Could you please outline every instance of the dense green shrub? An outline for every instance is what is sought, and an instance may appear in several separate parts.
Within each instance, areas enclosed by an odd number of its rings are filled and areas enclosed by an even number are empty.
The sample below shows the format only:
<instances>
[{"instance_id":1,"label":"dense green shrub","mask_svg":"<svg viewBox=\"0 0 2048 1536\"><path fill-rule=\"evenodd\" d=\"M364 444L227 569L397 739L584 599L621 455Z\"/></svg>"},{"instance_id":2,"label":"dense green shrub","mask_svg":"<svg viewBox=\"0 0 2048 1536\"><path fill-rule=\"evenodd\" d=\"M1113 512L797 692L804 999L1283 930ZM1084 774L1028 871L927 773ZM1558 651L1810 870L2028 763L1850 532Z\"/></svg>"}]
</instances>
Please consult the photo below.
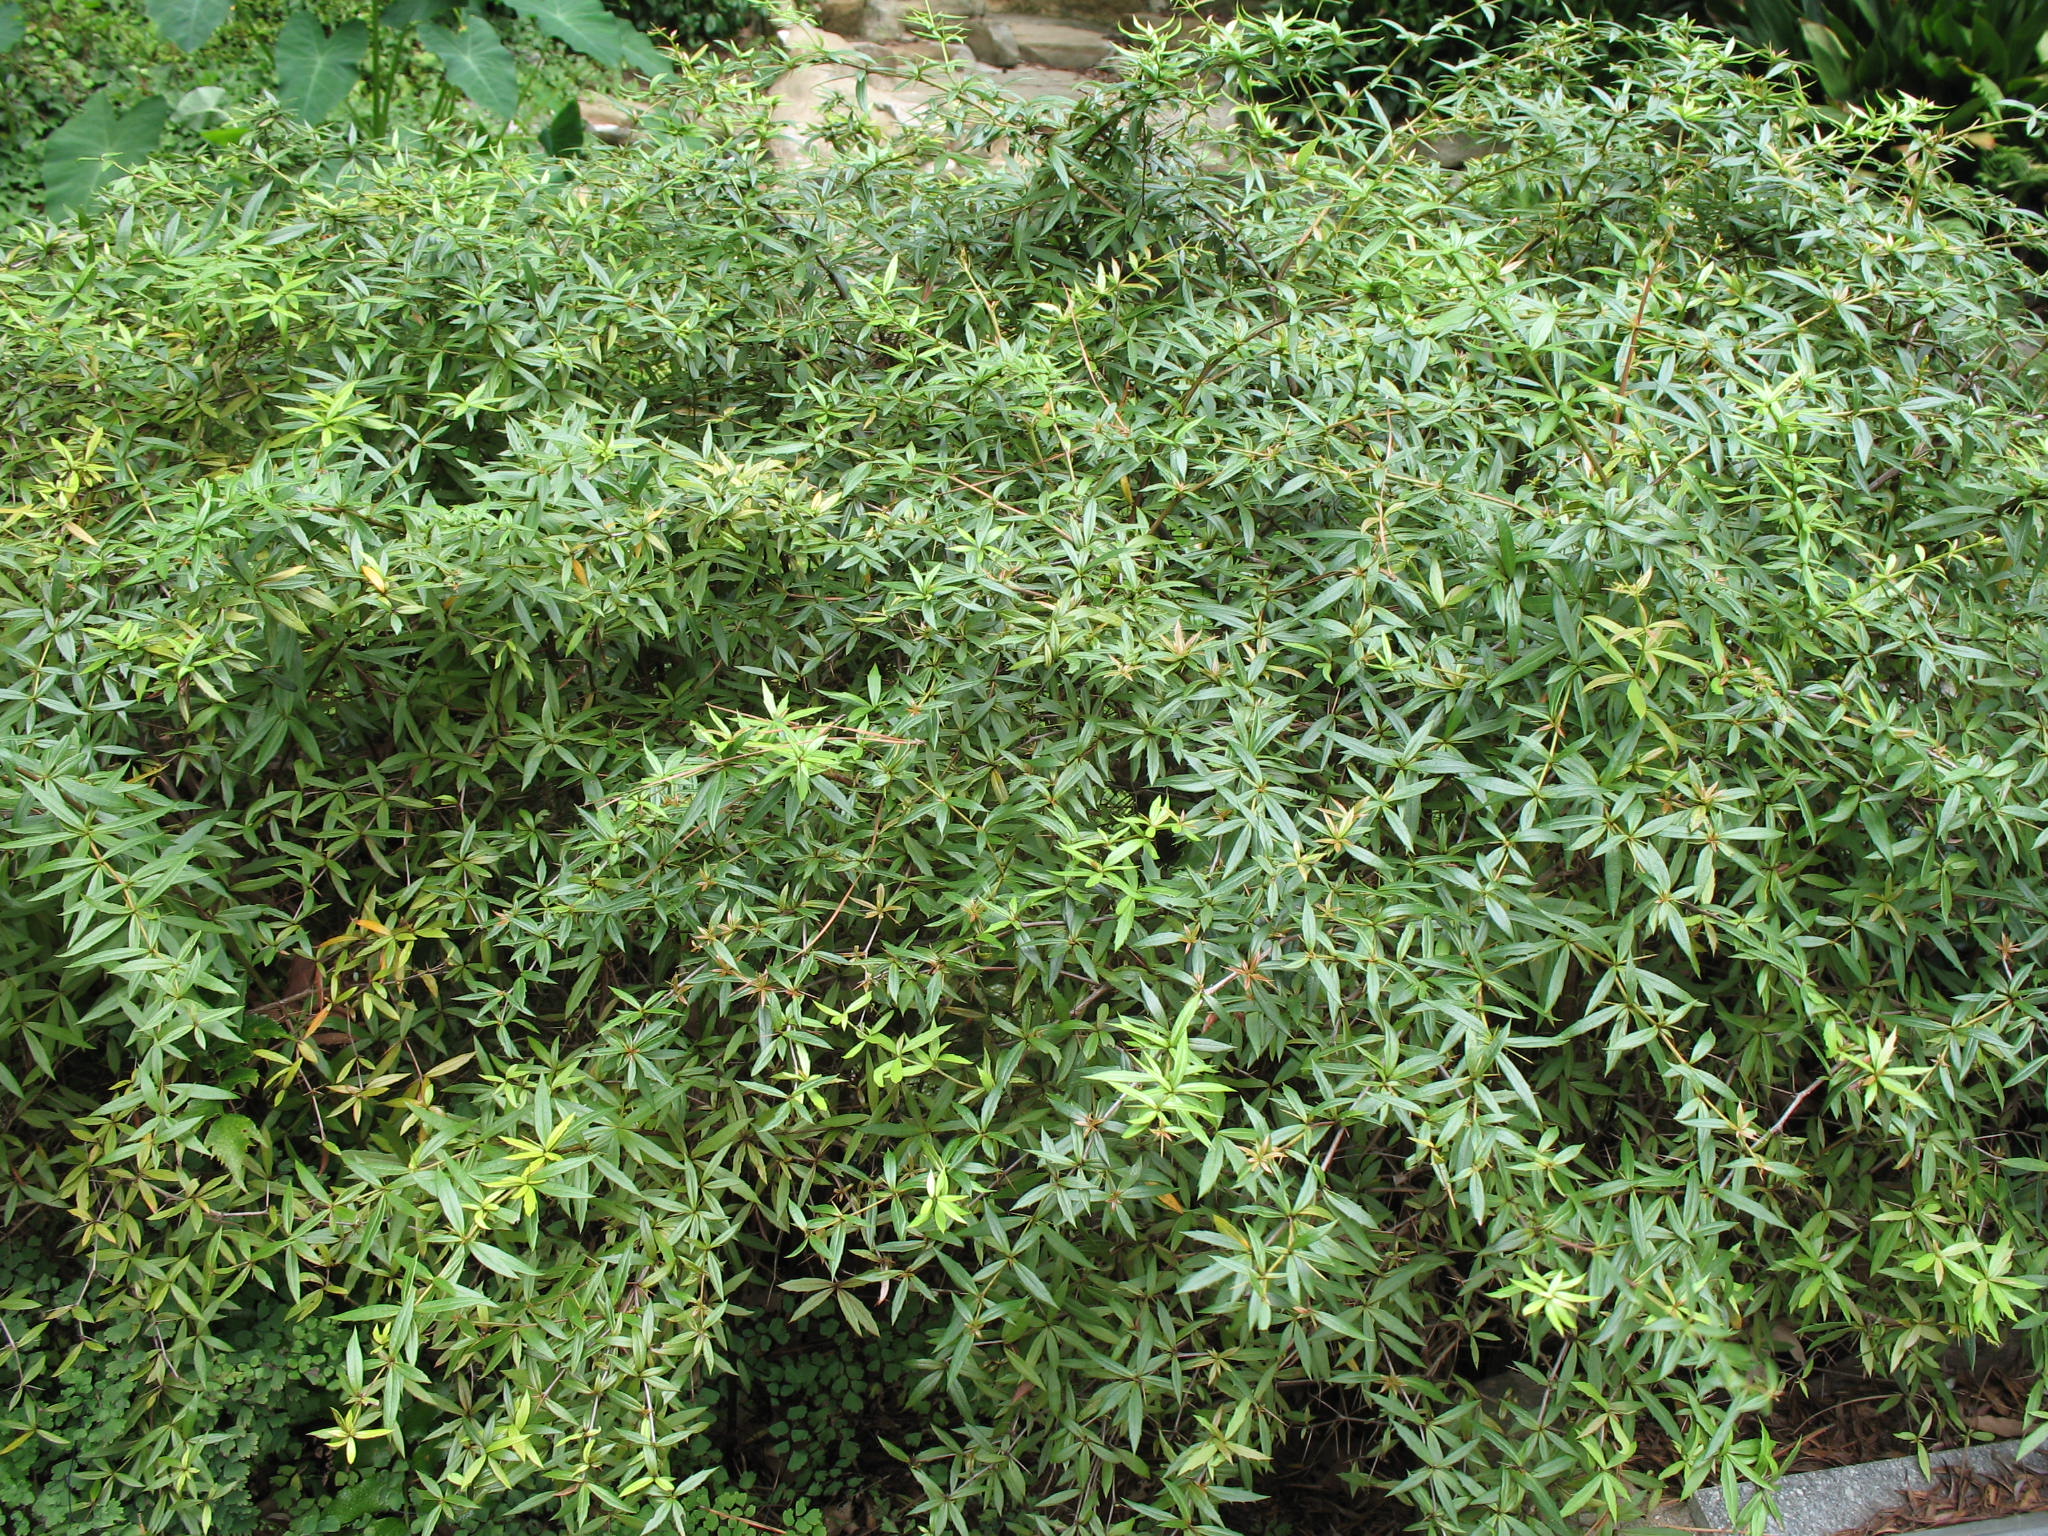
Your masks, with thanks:
<instances>
[{"instance_id":1,"label":"dense green shrub","mask_svg":"<svg viewBox=\"0 0 2048 1536\"><path fill-rule=\"evenodd\" d=\"M161 1426L150 1453L192 1464L207 1487L205 1529L226 1536L278 1531L288 1536L396 1536L437 1505L388 1445L369 1444L354 1466L333 1467L310 1433L328 1423L349 1369L345 1328L326 1317L289 1319L282 1308L258 1306L222 1317L201 1378L182 1396L176 1422ZM701 1381L691 1406L710 1422L717 1445L699 1446L691 1462L706 1479L675 1502L675 1526L699 1536L771 1511L792 1536L822 1536L826 1510L871 1510L876 1459L860 1437L899 1406L910 1364L910 1338L882 1341L853 1336L837 1316L796 1322L771 1312L738 1323L729 1342L734 1373ZM168 1529L150 1485L166 1480L160 1468L139 1497L123 1486L121 1472L138 1458L132 1430L152 1383L152 1349L142 1339L84 1352L68 1330L11 1352L10 1386L33 1407L0 1444L14 1442L0 1458L0 1532L7 1536L81 1536L86 1533ZM0 1253L1 1324L78 1306L82 1282L22 1244ZM439 1509L440 1529L477 1536L538 1536L559 1523L518 1514L502 1495L470 1509ZM202 1505L187 1499L180 1510L188 1527ZM903 1444L918 1443L912 1427L894 1430ZM730 1449L733 1467L719 1465L718 1449Z\"/></svg>"},{"instance_id":2,"label":"dense green shrub","mask_svg":"<svg viewBox=\"0 0 2048 1536\"><path fill-rule=\"evenodd\" d=\"M673 125L568 171L483 141L343 155L340 135L266 123L235 160L147 167L100 219L19 233L0 273L0 442L8 490L0 740L0 1116L6 1241L64 1257L9 1303L4 1436L103 1468L108 1509L159 1531L236 1497L236 1459L278 1445L277 1370L333 1393L311 1462L333 1499L375 1474L386 1525L696 1531L746 1453L719 1440L731 1369L792 1426L740 1329L824 1315L916 1355L913 1526L960 1531L1222 1530L1294 1427L1341 1407L1383 1438L1360 1478L1398 1489L1441 1531L1544 1532L1651 1497L1661 1436L1678 1486L1775 1465L1754 1413L1805 1360L1929 1378L1954 1343L1997 1333L2041 1285L2044 609L2038 283L2001 251L1995 204L1885 155L1902 119L1834 120L1700 40L1549 32L1400 133L1332 118L1312 143L1200 127L1205 90L1264 90L1341 46L1328 29L1251 23L1133 61L1127 80L1074 108L1004 105L968 81L941 121L889 140L846 122L835 155L794 167L769 154L764 59L699 62L672 89ZM1454 175L1417 150L1448 133L1500 148ZM258 1341L272 1373L235 1395L212 1373ZM64 1395L75 1347L100 1386L89 1412ZM1536 1384L1503 1400L1470 1378L1506 1364Z\"/></svg>"},{"instance_id":3,"label":"dense green shrub","mask_svg":"<svg viewBox=\"0 0 2048 1536\"><path fill-rule=\"evenodd\" d=\"M288 12L303 8L331 27L361 12L363 0L236 0L224 23L190 54L167 42L150 18L143 0L23 0L25 37L0 60L0 221L11 222L43 204L46 139L97 92L105 91L115 108L126 110L155 93L176 101L193 91L215 88L225 109L246 111L276 85L275 43ZM551 108L579 89L619 90L621 72L562 45L525 17L497 8L488 17L513 61L528 101ZM442 72L426 51L407 42L388 63L390 118L415 130L446 116L450 103L441 88ZM192 152L200 148L199 132L220 121L211 114L171 120L170 146Z\"/></svg>"},{"instance_id":4,"label":"dense green shrub","mask_svg":"<svg viewBox=\"0 0 2048 1536\"><path fill-rule=\"evenodd\" d=\"M1532 27L1575 20L1602 19L1623 26L1647 29L1681 16L1700 18L1703 7L1695 0L1480 0L1448 5L1438 0L1262 0L1243 9L1329 20L1344 29L1345 39L1324 69L1285 85L1274 102L1296 101L1333 88L1370 95L1383 111L1402 118L1417 110L1442 87L1444 77L1493 53L1515 48Z\"/></svg>"},{"instance_id":5,"label":"dense green shrub","mask_svg":"<svg viewBox=\"0 0 2048 1536\"><path fill-rule=\"evenodd\" d=\"M0 60L0 217L13 217L40 201L42 189L42 141L50 131L74 113L96 89L118 81L126 85L122 107L149 91L148 81L165 76L178 63L176 51L157 37L138 0L25 0L23 39ZM234 28L221 35L192 73L194 86L238 81L255 63L244 28Z\"/></svg>"}]
</instances>

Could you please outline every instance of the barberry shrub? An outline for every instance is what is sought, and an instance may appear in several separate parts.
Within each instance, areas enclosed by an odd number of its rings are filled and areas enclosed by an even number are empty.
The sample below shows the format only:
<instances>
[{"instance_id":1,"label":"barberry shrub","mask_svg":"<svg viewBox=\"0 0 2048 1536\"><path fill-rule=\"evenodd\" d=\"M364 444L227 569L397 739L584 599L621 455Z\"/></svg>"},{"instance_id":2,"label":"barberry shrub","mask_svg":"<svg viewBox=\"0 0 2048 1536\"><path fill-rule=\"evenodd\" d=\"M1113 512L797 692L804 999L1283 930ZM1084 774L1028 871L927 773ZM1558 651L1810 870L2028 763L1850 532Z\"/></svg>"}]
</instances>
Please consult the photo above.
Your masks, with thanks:
<instances>
[{"instance_id":1,"label":"barberry shrub","mask_svg":"<svg viewBox=\"0 0 2048 1536\"><path fill-rule=\"evenodd\" d=\"M266 122L240 162L143 167L91 218L19 233L0 272L5 539L0 1048L5 1230L62 1271L5 1304L7 1454L50 1444L72 1351L122 1377L92 1417L103 1486L148 1529L200 1528L262 1436L210 1454L235 1341L322 1331L320 1466L386 1469L379 1530L455 1528L481 1507L571 1530L698 1530L711 1383L762 1297L916 1343L903 1528L1044 1533L1242 1529L1272 1458L1340 1414L1367 1438L1355 1467L1440 1532L1549 1533L1780 1461L1759 1410L1820 1360L1928 1382L1954 1345L2003 1333L2041 1286L2043 836L2048 834L2038 280L2004 251L2020 216L1948 185L1905 117L1827 117L1696 36L1547 31L1397 129L1328 100L1302 136L1204 110L1325 65L1338 40L1314 23L1248 22L1143 50L1077 106L1012 104L970 81L893 137L849 110L809 155L774 154L766 55L688 65L641 144L562 165L489 141L373 146Z\"/></svg>"}]
</instances>

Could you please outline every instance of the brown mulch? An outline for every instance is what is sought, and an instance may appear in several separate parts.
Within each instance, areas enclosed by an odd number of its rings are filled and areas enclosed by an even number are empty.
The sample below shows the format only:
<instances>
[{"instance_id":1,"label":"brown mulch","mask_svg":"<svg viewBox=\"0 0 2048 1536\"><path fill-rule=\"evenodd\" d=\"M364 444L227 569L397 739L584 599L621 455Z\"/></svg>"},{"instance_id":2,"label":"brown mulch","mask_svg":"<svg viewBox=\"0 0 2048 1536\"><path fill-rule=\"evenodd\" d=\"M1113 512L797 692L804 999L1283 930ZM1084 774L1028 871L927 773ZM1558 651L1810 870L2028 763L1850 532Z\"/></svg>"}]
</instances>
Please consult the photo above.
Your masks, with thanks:
<instances>
[{"instance_id":1,"label":"brown mulch","mask_svg":"<svg viewBox=\"0 0 2048 1536\"><path fill-rule=\"evenodd\" d=\"M1961 1428L1949 1427L1945 1416L1939 1416L1934 1434L1923 1442L1915 1436L1936 1407L1931 1397L1911 1398L1891 1382L1840 1371L1818 1370L1806 1383L1785 1393L1766 1420L1776 1445L1794 1448L1784 1468L1788 1474L1897 1458L1924 1449L1937 1452L1970 1443L1975 1431L2001 1440L2019 1438L2030 1379L1994 1368L1976 1377L1956 1380L1953 1388L1960 1412ZM1669 1465L1677 1451L1661 1433L1647 1425L1640 1427L1637 1466L1657 1469Z\"/></svg>"},{"instance_id":2,"label":"brown mulch","mask_svg":"<svg viewBox=\"0 0 2048 1536\"><path fill-rule=\"evenodd\" d=\"M1932 1394L1906 1395L1895 1383L1842 1370L1820 1369L1778 1401L1767 1421L1774 1443L1790 1451L1784 1470L1789 1474L1884 1460L1959 1447L1987 1434L2001 1440L2019 1439L2031 1378L1994 1366L1952 1382L1960 1424L1939 1412ZM1901 1504L1862 1525L1842 1530L1834 1536L1889 1536L2048 1509L2048 1473L2009 1468L1987 1474L1967 1468L1938 1468L1933 1488L1905 1493ZM1645 1425L1639 1432L1638 1467L1661 1468L1675 1460L1676 1448L1660 1433ZM1915 1438L1924 1429L1932 1432L1925 1441Z\"/></svg>"},{"instance_id":3,"label":"brown mulch","mask_svg":"<svg viewBox=\"0 0 2048 1536\"><path fill-rule=\"evenodd\" d=\"M2009 1468L1993 1473L1958 1467L1935 1468L1935 1486L1906 1493L1901 1504L1856 1527L1837 1532L1834 1536L1891 1536L1981 1520L2048 1510L2048 1474Z\"/></svg>"},{"instance_id":4,"label":"brown mulch","mask_svg":"<svg viewBox=\"0 0 2048 1536\"><path fill-rule=\"evenodd\" d=\"M1797 1473L1915 1454L1921 1444L1913 1435L1934 1405L1927 1399L1914 1402L1893 1383L1839 1372L1818 1372L1804 1387L1784 1395L1768 1419L1774 1442L1798 1448L1785 1470ZM1953 1384L1963 1430L1984 1432L2002 1440L2023 1434L2022 1417L2027 1396L2027 1379L1993 1367L1974 1378L1960 1378ZM1950 1429L1923 1443L1928 1451L1943 1450L1969 1443L1970 1436Z\"/></svg>"}]
</instances>

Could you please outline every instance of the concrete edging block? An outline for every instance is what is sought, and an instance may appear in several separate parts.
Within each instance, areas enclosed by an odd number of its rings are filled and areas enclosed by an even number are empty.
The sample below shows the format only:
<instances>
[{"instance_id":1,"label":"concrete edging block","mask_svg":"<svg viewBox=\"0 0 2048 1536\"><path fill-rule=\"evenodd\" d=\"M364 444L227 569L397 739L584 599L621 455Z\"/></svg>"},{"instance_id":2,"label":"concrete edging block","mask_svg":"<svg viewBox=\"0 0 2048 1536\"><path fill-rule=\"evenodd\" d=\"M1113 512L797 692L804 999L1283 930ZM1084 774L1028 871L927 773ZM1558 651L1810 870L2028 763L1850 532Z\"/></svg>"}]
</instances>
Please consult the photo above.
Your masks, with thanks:
<instances>
[{"instance_id":1,"label":"concrete edging block","mask_svg":"<svg viewBox=\"0 0 2048 1536\"><path fill-rule=\"evenodd\" d=\"M1776 1485L1780 1516L1765 1527L1770 1536L1828 1536L1863 1523L1901 1504L1904 1494L1934 1486L1915 1456L1794 1474ZM2017 1465L2034 1472L2048 1470L2048 1452L2038 1452L2022 1460L2015 1456L2019 1442L2008 1441L1930 1454L1927 1460L1928 1470L1960 1465L1990 1474ZM1948 1536L2048 1536L2048 1512L1937 1528ZM1703 1490L1691 1502L1689 1518L1669 1522L1697 1531L1726 1532L1735 1529L1720 1489ZM1743 1484L1738 1491L1738 1508L1756 1493L1753 1485Z\"/></svg>"},{"instance_id":2,"label":"concrete edging block","mask_svg":"<svg viewBox=\"0 0 2048 1536\"><path fill-rule=\"evenodd\" d=\"M1944 1536L2048 1536L2048 1511L1935 1528Z\"/></svg>"}]
</instances>

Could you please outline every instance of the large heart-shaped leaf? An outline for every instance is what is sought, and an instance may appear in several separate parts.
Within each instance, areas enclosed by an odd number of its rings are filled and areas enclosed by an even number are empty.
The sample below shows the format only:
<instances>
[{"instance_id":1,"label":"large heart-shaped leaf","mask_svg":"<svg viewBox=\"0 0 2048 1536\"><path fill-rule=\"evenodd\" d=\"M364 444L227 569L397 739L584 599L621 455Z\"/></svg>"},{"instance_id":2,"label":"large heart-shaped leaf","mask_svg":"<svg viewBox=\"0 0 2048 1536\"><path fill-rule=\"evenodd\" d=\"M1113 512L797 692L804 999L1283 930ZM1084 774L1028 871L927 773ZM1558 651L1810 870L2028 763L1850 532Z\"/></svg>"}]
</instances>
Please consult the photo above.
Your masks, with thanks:
<instances>
[{"instance_id":1,"label":"large heart-shaped leaf","mask_svg":"<svg viewBox=\"0 0 2048 1536\"><path fill-rule=\"evenodd\" d=\"M578 98L570 96L536 137L546 153L558 156L569 154L581 147L586 136Z\"/></svg>"},{"instance_id":2,"label":"large heart-shaped leaf","mask_svg":"<svg viewBox=\"0 0 2048 1536\"><path fill-rule=\"evenodd\" d=\"M147 13L161 35L182 51L192 52L204 45L225 21L231 9L231 0L146 0Z\"/></svg>"},{"instance_id":3,"label":"large heart-shaped leaf","mask_svg":"<svg viewBox=\"0 0 2048 1536\"><path fill-rule=\"evenodd\" d=\"M77 114L53 132L46 141L43 167L46 209L54 216L86 206L101 187L147 156L158 144L171 107L163 97L154 95L126 113L117 112L107 88L92 96Z\"/></svg>"},{"instance_id":4,"label":"large heart-shaped leaf","mask_svg":"<svg viewBox=\"0 0 2048 1536\"><path fill-rule=\"evenodd\" d=\"M669 59L648 35L622 21L621 64L650 77L666 76L673 67Z\"/></svg>"},{"instance_id":5,"label":"large heart-shaped leaf","mask_svg":"<svg viewBox=\"0 0 2048 1536\"><path fill-rule=\"evenodd\" d=\"M615 69L628 65L651 74L665 73L669 66L647 37L605 9L599 0L504 0L511 9L533 21L543 32Z\"/></svg>"},{"instance_id":6,"label":"large heart-shaped leaf","mask_svg":"<svg viewBox=\"0 0 2048 1536\"><path fill-rule=\"evenodd\" d=\"M21 7L16 0L0 0L0 54L10 50L21 42L25 34L25 22Z\"/></svg>"},{"instance_id":7,"label":"large heart-shaped leaf","mask_svg":"<svg viewBox=\"0 0 2048 1536\"><path fill-rule=\"evenodd\" d=\"M500 121L508 120L518 111L519 89L515 60L483 17L472 13L458 32L430 22L419 23L417 31L421 42L439 59L448 80L465 94L480 108Z\"/></svg>"},{"instance_id":8,"label":"large heart-shaped leaf","mask_svg":"<svg viewBox=\"0 0 2048 1536\"><path fill-rule=\"evenodd\" d=\"M173 106L171 119L200 128L215 118L226 115L227 91L221 86L200 86L183 93Z\"/></svg>"},{"instance_id":9,"label":"large heart-shaped leaf","mask_svg":"<svg viewBox=\"0 0 2048 1536\"><path fill-rule=\"evenodd\" d=\"M359 78L358 67L367 51L368 29L361 20L345 22L330 32L306 11L295 11L287 17L279 33L275 53L279 100L288 110L311 123L324 122L341 106Z\"/></svg>"}]
</instances>

